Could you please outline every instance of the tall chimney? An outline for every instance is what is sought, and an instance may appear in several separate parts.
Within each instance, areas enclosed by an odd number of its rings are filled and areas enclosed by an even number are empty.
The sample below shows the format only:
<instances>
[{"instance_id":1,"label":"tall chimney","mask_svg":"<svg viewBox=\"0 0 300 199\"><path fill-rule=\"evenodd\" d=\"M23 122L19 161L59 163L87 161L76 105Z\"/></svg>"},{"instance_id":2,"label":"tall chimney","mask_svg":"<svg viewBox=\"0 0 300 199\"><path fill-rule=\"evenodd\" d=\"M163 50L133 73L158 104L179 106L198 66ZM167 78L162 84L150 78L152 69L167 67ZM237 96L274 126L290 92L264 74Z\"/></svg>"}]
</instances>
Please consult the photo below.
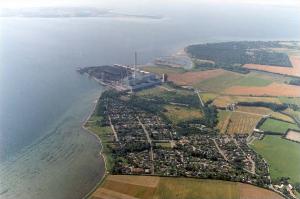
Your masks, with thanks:
<instances>
[{"instance_id":1,"label":"tall chimney","mask_svg":"<svg viewBox=\"0 0 300 199\"><path fill-rule=\"evenodd\" d=\"M137 63L137 53L135 50L134 55L134 73L133 76L135 80L136 77Z\"/></svg>"}]
</instances>

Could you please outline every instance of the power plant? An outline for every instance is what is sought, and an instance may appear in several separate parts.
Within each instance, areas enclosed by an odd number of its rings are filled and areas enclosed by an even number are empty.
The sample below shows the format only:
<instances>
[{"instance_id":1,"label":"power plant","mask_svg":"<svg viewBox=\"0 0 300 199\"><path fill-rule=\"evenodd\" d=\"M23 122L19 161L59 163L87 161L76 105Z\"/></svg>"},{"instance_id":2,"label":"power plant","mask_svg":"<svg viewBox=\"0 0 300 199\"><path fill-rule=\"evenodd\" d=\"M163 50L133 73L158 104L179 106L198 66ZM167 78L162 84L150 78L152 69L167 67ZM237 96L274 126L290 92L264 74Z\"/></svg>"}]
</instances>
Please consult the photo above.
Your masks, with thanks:
<instances>
[{"instance_id":1,"label":"power plant","mask_svg":"<svg viewBox=\"0 0 300 199\"><path fill-rule=\"evenodd\" d=\"M145 71L138 69L137 65L137 51L134 54L134 62L133 66L115 64L112 66L107 65L103 66L94 66L82 68L79 68L77 71L81 73L86 73L100 83L106 86L108 86L120 91L128 91L132 92L140 90L154 86L160 84L166 80L166 76L164 73L163 78L156 75L156 74Z\"/></svg>"}]
</instances>

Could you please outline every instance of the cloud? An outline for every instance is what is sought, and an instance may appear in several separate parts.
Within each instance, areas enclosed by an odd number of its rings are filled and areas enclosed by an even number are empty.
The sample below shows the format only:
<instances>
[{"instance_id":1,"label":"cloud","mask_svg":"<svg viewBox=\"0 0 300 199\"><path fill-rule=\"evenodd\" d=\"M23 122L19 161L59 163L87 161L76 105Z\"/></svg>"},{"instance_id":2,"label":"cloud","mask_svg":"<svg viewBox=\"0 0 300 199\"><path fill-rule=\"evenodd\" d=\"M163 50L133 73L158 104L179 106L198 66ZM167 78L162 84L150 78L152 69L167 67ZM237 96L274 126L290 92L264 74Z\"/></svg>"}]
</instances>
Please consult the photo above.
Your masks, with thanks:
<instances>
[{"instance_id":1,"label":"cloud","mask_svg":"<svg viewBox=\"0 0 300 199\"><path fill-rule=\"evenodd\" d=\"M126 6L130 6L143 5L148 6L158 4L158 5L163 4L163 5L170 4L204 4L202 3L209 4L247 4L264 5L283 6L287 6L300 7L300 0L25 0L27 1L21 0L0 0L0 7L29 7L52 6L92 6L90 5L102 7L109 6L117 7L118 6L122 7L126 5Z\"/></svg>"}]
</instances>

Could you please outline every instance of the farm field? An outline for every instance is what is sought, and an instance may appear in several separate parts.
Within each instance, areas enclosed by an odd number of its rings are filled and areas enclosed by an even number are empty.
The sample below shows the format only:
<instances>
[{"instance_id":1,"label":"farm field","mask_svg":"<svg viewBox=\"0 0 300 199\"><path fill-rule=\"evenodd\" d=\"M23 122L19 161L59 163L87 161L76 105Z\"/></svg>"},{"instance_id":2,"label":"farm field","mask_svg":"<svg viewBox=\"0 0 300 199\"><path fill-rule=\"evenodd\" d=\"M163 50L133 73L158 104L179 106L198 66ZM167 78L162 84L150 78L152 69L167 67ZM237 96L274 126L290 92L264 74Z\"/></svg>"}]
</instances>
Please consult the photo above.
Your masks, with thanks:
<instances>
[{"instance_id":1,"label":"farm field","mask_svg":"<svg viewBox=\"0 0 300 199\"><path fill-rule=\"evenodd\" d=\"M240 80L241 78L242 80L242 75L237 73L229 72L225 73L227 74L219 75L218 77L214 77L200 82L196 82L194 83L194 87L198 88L204 91L217 92L223 91L224 89L232 86L235 85L235 82Z\"/></svg>"},{"instance_id":2,"label":"farm field","mask_svg":"<svg viewBox=\"0 0 300 199\"><path fill-rule=\"evenodd\" d=\"M261 140L255 140L251 146L253 149L264 157L270 166L270 170L271 178L274 179L285 176L286 177L291 177L291 183L300 182L300 175L299 171L300 159L300 144L284 139L279 136L271 135L267 135Z\"/></svg>"},{"instance_id":3,"label":"farm field","mask_svg":"<svg viewBox=\"0 0 300 199\"><path fill-rule=\"evenodd\" d=\"M274 132L280 134L284 134L289 128L292 129L298 130L299 129L297 125L291 123L278 120L270 118L268 118L260 127L261 130L266 131Z\"/></svg>"},{"instance_id":4,"label":"farm field","mask_svg":"<svg viewBox=\"0 0 300 199\"><path fill-rule=\"evenodd\" d=\"M224 92L224 94L232 95L236 95L265 96L273 96L278 97L276 96L295 97L300 97L300 86L289 85L285 84L273 83L271 84L263 87L253 86L246 87L240 86L233 86L229 88L227 88Z\"/></svg>"},{"instance_id":5,"label":"farm field","mask_svg":"<svg viewBox=\"0 0 300 199\"><path fill-rule=\"evenodd\" d=\"M276 97L260 97L242 96L236 96L224 95L220 95L214 99L213 104L220 108L224 108L229 104L240 102L267 102L280 104L284 103L282 102L284 101Z\"/></svg>"},{"instance_id":6,"label":"farm field","mask_svg":"<svg viewBox=\"0 0 300 199\"><path fill-rule=\"evenodd\" d=\"M138 96L149 97L153 96L154 97L164 97L178 94L179 95L195 95L195 93L193 90L181 89L180 88L178 89L173 88L167 84L162 84L162 85L151 88L145 89L140 91L136 93Z\"/></svg>"},{"instance_id":7,"label":"farm field","mask_svg":"<svg viewBox=\"0 0 300 199\"><path fill-rule=\"evenodd\" d=\"M219 95L215 93L203 92L201 93L200 94L202 99L204 103L209 102L207 101L213 100Z\"/></svg>"},{"instance_id":8,"label":"farm field","mask_svg":"<svg viewBox=\"0 0 300 199\"><path fill-rule=\"evenodd\" d=\"M180 106L168 105L164 106L165 110L166 108L166 112L164 112L164 114L172 123L176 124L183 121L186 121L194 119L199 119L203 116L201 111L194 108L189 108Z\"/></svg>"},{"instance_id":9,"label":"farm field","mask_svg":"<svg viewBox=\"0 0 300 199\"><path fill-rule=\"evenodd\" d=\"M169 75L168 79L173 82L179 85L192 85L198 82L208 79L220 76L221 75L229 73L230 72L225 71L222 69L215 69L215 70L197 71L188 72L184 73L180 73L175 74L173 73Z\"/></svg>"},{"instance_id":10,"label":"farm field","mask_svg":"<svg viewBox=\"0 0 300 199\"><path fill-rule=\"evenodd\" d=\"M289 108L284 111L285 113L290 115L293 116L296 121L300 124L300 112L299 111L295 111L292 109Z\"/></svg>"},{"instance_id":11,"label":"farm field","mask_svg":"<svg viewBox=\"0 0 300 199\"><path fill-rule=\"evenodd\" d=\"M246 106L245 106L237 106L237 107L236 111L245 112L249 113L258 114L263 116L264 115L270 114L272 111L271 109L263 107Z\"/></svg>"},{"instance_id":12,"label":"farm field","mask_svg":"<svg viewBox=\"0 0 300 199\"><path fill-rule=\"evenodd\" d=\"M300 142L300 131L289 130L286 135L285 138L293 141Z\"/></svg>"},{"instance_id":13,"label":"farm field","mask_svg":"<svg viewBox=\"0 0 300 199\"><path fill-rule=\"evenodd\" d=\"M253 132L253 130L259 121L260 121L261 117L260 115L256 115L252 114L237 112L232 112L231 117L230 117L226 132L224 133L229 134L239 133L244 134L249 134Z\"/></svg>"},{"instance_id":14,"label":"farm field","mask_svg":"<svg viewBox=\"0 0 300 199\"><path fill-rule=\"evenodd\" d=\"M109 175L105 180L101 187L97 189L95 193L92 195L91 199L106 199L110 198L131 199L137 198L146 199L154 198L157 199L170 198L175 199L179 198L184 199L184 198L189 199L254 199L258 197L266 199L281 199L283 198L274 192L250 185L241 183L224 181L203 179L181 178L143 176Z\"/></svg>"},{"instance_id":15,"label":"farm field","mask_svg":"<svg viewBox=\"0 0 300 199\"><path fill-rule=\"evenodd\" d=\"M294 56L290 56L290 60L293 66L294 67L287 67L271 66L267 65L251 64L245 64L243 67L250 69L260 70L268 72L280 74L292 76L300 77L300 57Z\"/></svg>"},{"instance_id":16,"label":"farm field","mask_svg":"<svg viewBox=\"0 0 300 199\"><path fill-rule=\"evenodd\" d=\"M138 94L136 95L141 96L145 96L154 95L152 96L158 95L159 97L159 95L164 93L165 91L166 93L166 90L160 87L152 87L154 88L145 89L136 93Z\"/></svg>"},{"instance_id":17,"label":"farm field","mask_svg":"<svg viewBox=\"0 0 300 199\"><path fill-rule=\"evenodd\" d=\"M286 121L291 123L295 123L293 119L290 117L286 115L279 112L275 112L268 108L262 107L258 107L242 106L238 106L237 110L236 111L246 112L248 113L259 114L263 116L264 115L271 115L271 117L277 119Z\"/></svg>"},{"instance_id":18,"label":"farm field","mask_svg":"<svg viewBox=\"0 0 300 199\"><path fill-rule=\"evenodd\" d=\"M293 98L283 97L279 97L279 99L282 103L293 104L300 106L300 98Z\"/></svg>"},{"instance_id":19,"label":"farm field","mask_svg":"<svg viewBox=\"0 0 300 199\"><path fill-rule=\"evenodd\" d=\"M226 133L227 125L228 127L229 121L232 113L231 111L227 111L221 110L218 113L218 122L217 127L222 134Z\"/></svg>"},{"instance_id":20,"label":"farm field","mask_svg":"<svg viewBox=\"0 0 300 199\"><path fill-rule=\"evenodd\" d=\"M255 73L250 73L246 75L241 74L227 71L229 72L225 73L215 77L209 78L211 79L204 80L194 84L195 87L200 88L200 89L205 91L220 92L230 87L234 86L249 87L249 86L262 87L270 85L273 81L273 79L271 78L264 78L265 76Z\"/></svg>"}]
</instances>

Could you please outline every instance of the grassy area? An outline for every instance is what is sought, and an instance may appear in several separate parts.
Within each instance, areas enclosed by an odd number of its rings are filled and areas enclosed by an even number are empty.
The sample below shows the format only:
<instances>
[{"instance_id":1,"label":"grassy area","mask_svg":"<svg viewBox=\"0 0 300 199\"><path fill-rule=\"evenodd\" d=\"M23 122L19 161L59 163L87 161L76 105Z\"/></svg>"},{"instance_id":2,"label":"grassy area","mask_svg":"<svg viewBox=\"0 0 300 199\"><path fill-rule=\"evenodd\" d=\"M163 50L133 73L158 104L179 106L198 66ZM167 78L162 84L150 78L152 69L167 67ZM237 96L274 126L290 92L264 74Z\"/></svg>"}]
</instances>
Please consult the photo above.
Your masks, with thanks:
<instances>
[{"instance_id":1,"label":"grassy area","mask_svg":"<svg viewBox=\"0 0 300 199\"><path fill-rule=\"evenodd\" d=\"M291 123L295 123L295 122L291 117L281 113L277 112L271 112L271 116L277 119L283 120Z\"/></svg>"},{"instance_id":2,"label":"grassy area","mask_svg":"<svg viewBox=\"0 0 300 199\"><path fill-rule=\"evenodd\" d=\"M164 148L171 148L171 143L169 142L162 142L158 143L155 143L156 146L160 146Z\"/></svg>"},{"instance_id":3,"label":"grassy area","mask_svg":"<svg viewBox=\"0 0 300 199\"><path fill-rule=\"evenodd\" d=\"M257 86L261 87L266 86L272 83L272 81L268 79L265 79L257 77L253 75L250 75L246 76L235 83L236 85L243 86Z\"/></svg>"},{"instance_id":4,"label":"grassy area","mask_svg":"<svg viewBox=\"0 0 300 199\"><path fill-rule=\"evenodd\" d=\"M195 108L190 108L179 106L171 105L166 105L164 108L168 111L164 112L164 114L172 123L176 124L180 122L185 121L196 119L200 119L203 116L201 110L200 112L200 107L199 109Z\"/></svg>"},{"instance_id":5,"label":"grassy area","mask_svg":"<svg viewBox=\"0 0 300 199\"><path fill-rule=\"evenodd\" d=\"M138 92L137 93L138 96L158 96L166 92L169 92L164 89L160 87L154 87L152 88L144 89Z\"/></svg>"},{"instance_id":6,"label":"grassy area","mask_svg":"<svg viewBox=\"0 0 300 199\"><path fill-rule=\"evenodd\" d=\"M239 96L233 96L223 95L215 98L213 103L217 106L220 107L226 107L228 104L240 102L267 102L279 104L283 104L282 103L277 97L257 97Z\"/></svg>"},{"instance_id":7,"label":"grassy area","mask_svg":"<svg viewBox=\"0 0 300 199\"><path fill-rule=\"evenodd\" d=\"M300 111L295 111L289 108L284 111L284 112L290 115L296 119L299 124L300 124Z\"/></svg>"},{"instance_id":8,"label":"grassy area","mask_svg":"<svg viewBox=\"0 0 300 199\"><path fill-rule=\"evenodd\" d=\"M198 88L210 91L218 92L223 91L223 90L232 86L243 86L247 87L254 86L263 87L268 85L274 82L270 79L260 77L256 74L252 73L246 75L242 75L237 73L227 73L222 75L215 77L196 83L194 86Z\"/></svg>"},{"instance_id":9,"label":"grassy area","mask_svg":"<svg viewBox=\"0 0 300 199\"><path fill-rule=\"evenodd\" d=\"M144 89L138 92L137 93L138 96L142 96L147 97L156 96L161 97L169 95L195 95L195 93L191 90L177 88L173 88L173 87L167 84L162 84L162 85L146 89Z\"/></svg>"},{"instance_id":10,"label":"grassy area","mask_svg":"<svg viewBox=\"0 0 300 199\"><path fill-rule=\"evenodd\" d=\"M300 98L285 97L279 97L279 99L282 103L293 104L300 106Z\"/></svg>"},{"instance_id":11,"label":"grassy area","mask_svg":"<svg viewBox=\"0 0 300 199\"><path fill-rule=\"evenodd\" d=\"M291 128L292 129L299 130L298 126L295 124L290 123L288 122L284 122L279 120L268 118L260 127L260 129L264 131L269 131L278 133L283 134L285 133L287 129Z\"/></svg>"},{"instance_id":12,"label":"grassy area","mask_svg":"<svg viewBox=\"0 0 300 199\"><path fill-rule=\"evenodd\" d=\"M242 79L242 75L235 73L228 73L221 75L208 79L195 84L194 86L203 90L211 91L215 92L219 92L225 89L234 85L236 84L234 83Z\"/></svg>"},{"instance_id":13,"label":"grassy area","mask_svg":"<svg viewBox=\"0 0 300 199\"><path fill-rule=\"evenodd\" d=\"M206 93L202 93L200 94L202 99L204 102L205 103L211 100L213 100L219 95L215 93L211 93L205 92Z\"/></svg>"},{"instance_id":14,"label":"grassy area","mask_svg":"<svg viewBox=\"0 0 300 199\"><path fill-rule=\"evenodd\" d=\"M97 125L97 121L101 121L101 117L93 115L88 121L85 126L87 129L91 131L95 134L101 139L102 147L102 153L105 157L106 162L106 166L109 172L112 168L114 163L114 160L112 156L111 157L111 152L109 148L108 147L108 141L109 143L112 139L112 134L113 136L112 129L109 127L99 127L101 126Z\"/></svg>"},{"instance_id":15,"label":"grassy area","mask_svg":"<svg viewBox=\"0 0 300 199\"><path fill-rule=\"evenodd\" d=\"M279 136L268 135L262 140L258 140L254 141L252 145L253 149L260 154L266 159L270 166L270 173L273 180L279 177L286 176L291 178L291 182L295 183L296 182L300 182L300 174L299 170L300 160L300 144L283 139Z\"/></svg>"}]
</instances>

